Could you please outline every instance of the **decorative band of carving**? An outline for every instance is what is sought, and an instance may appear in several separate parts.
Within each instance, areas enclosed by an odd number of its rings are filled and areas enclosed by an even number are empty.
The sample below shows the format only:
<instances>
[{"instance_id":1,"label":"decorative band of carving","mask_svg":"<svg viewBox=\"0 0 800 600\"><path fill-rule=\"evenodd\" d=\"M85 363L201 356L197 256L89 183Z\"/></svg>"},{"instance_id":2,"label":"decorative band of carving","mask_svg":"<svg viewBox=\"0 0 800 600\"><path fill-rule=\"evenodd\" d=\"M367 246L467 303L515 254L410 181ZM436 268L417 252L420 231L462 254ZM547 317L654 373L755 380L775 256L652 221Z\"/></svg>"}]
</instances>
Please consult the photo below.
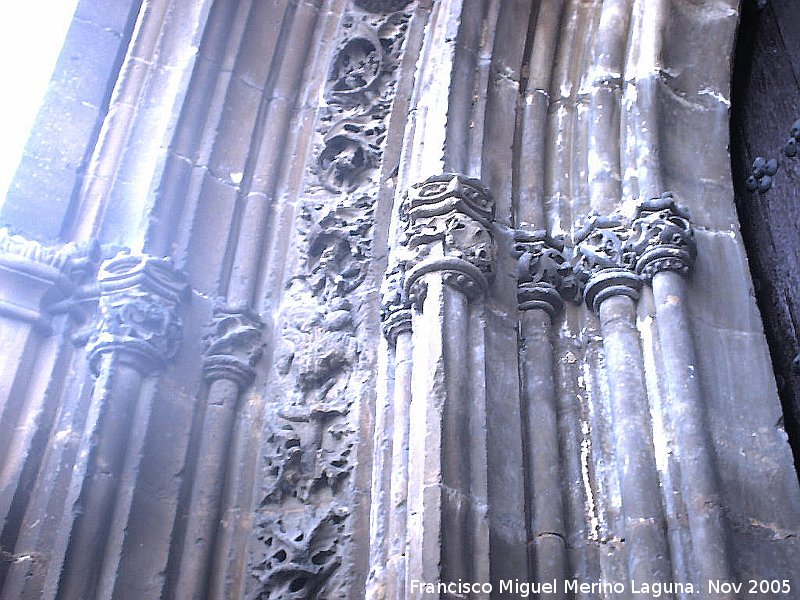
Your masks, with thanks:
<instances>
[{"instance_id":1,"label":"decorative band of carving","mask_svg":"<svg viewBox=\"0 0 800 600\"><path fill-rule=\"evenodd\" d=\"M518 230L515 234L515 241L513 253L517 260L518 295L519 309L524 310L540 309L546 311L552 318L562 310L565 301L573 301L580 297L580 282L574 272L569 255L569 249L565 247L564 239L551 237L544 231L530 231Z\"/></svg>"},{"instance_id":2,"label":"decorative band of carving","mask_svg":"<svg viewBox=\"0 0 800 600\"><path fill-rule=\"evenodd\" d=\"M488 282L483 272L469 261L455 257L445 257L441 258L430 258L416 265L408 272L404 285L405 292L412 304L420 310L425 297L419 292L419 287L415 285L425 274L435 272L442 272L444 276L444 283L456 289L471 299L487 292L488 288Z\"/></svg>"},{"instance_id":3,"label":"decorative band of carving","mask_svg":"<svg viewBox=\"0 0 800 600\"><path fill-rule=\"evenodd\" d=\"M263 353L262 333L264 324L256 313L248 309L237 309L221 304L214 308L212 321L202 339L204 349L203 356L203 370L205 381L210 382L220 379L226 379L235 382L241 390L250 385L255 377L255 368Z\"/></svg>"},{"instance_id":4,"label":"decorative band of carving","mask_svg":"<svg viewBox=\"0 0 800 600\"><path fill-rule=\"evenodd\" d=\"M638 300L642 283L640 278L633 272L624 268L607 268L593 274L588 281L584 290L584 296L586 303L594 312L598 312L603 301L611 297L621 295L628 296L634 300Z\"/></svg>"},{"instance_id":5,"label":"decorative band of carving","mask_svg":"<svg viewBox=\"0 0 800 600\"><path fill-rule=\"evenodd\" d=\"M584 283L584 299L589 307L596 312L604 300L615 295L625 295L637 300L642 281L633 270L635 259L635 255L627 248L626 244L631 234L621 215L602 216L591 215L584 226L573 235L575 247L575 271Z\"/></svg>"},{"instance_id":6,"label":"decorative band of carving","mask_svg":"<svg viewBox=\"0 0 800 600\"><path fill-rule=\"evenodd\" d=\"M99 297L99 321L88 347L90 364L95 374L99 372L101 355L115 352L120 360L145 374L160 368L176 354L181 336L181 322L178 312L179 305L188 288L184 274L175 270L169 259L158 259L149 256L121 253L102 264L98 275Z\"/></svg>"},{"instance_id":7,"label":"decorative band of carving","mask_svg":"<svg viewBox=\"0 0 800 600\"><path fill-rule=\"evenodd\" d=\"M643 202L637 207L632 227L632 234L626 245L628 250L636 256L635 269L647 282L659 271L670 270L685 275L690 271L697 253L693 229L687 212L677 204L669 192L661 197Z\"/></svg>"},{"instance_id":8,"label":"decorative band of carving","mask_svg":"<svg viewBox=\"0 0 800 600\"><path fill-rule=\"evenodd\" d=\"M478 221L488 228L493 220L495 208L494 201L488 189L480 180L453 173L432 176L410 187L405 204L405 211L412 223L426 217L441 216L456 212L462 213Z\"/></svg>"}]
</instances>

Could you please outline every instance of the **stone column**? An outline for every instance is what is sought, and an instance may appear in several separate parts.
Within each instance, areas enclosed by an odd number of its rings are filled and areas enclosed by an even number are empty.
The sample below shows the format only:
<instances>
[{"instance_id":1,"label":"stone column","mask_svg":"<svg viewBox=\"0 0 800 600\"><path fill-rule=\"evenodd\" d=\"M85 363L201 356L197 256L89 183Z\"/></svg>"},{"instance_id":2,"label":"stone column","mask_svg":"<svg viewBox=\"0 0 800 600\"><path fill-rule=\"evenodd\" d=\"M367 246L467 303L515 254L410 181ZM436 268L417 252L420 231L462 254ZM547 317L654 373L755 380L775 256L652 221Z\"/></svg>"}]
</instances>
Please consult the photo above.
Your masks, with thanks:
<instances>
[{"instance_id":1,"label":"stone column","mask_svg":"<svg viewBox=\"0 0 800 600\"><path fill-rule=\"evenodd\" d=\"M5 544L12 544L17 537L20 519L12 517L12 505L32 484L31 478L35 475L57 407L52 388L53 379L59 376L57 365L66 363L72 345L67 342L70 327L54 324L54 315L70 311L80 321L84 316L74 301L80 283L94 272L99 261L99 248L96 242L81 247L71 244L59 247L48 247L0 228L0 345L2 352L0 363L0 502L0 533ZM0 580L8 564L0 565Z\"/></svg>"},{"instance_id":2,"label":"stone column","mask_svg":"<svg viewBox=\"0 0 800 600\"><path fill-rule=\"evenodd\" d=\"M412 362L412 317L410 304L403 290L405 275L403 267L398 265L387 274L382 314L383 332L388 343L393 375L390 409L392 416L392 449L390 465L391 471L389 483L389 511L386 532L387 537L385 562L386 568L386 599L399 599L405 597L406 549L409 455L409 412L411 400Z\"/></svg>"},{"instance_id":3,"label":"stone column","mask_svg":"<svg viewBox=\"0 0 800 600\"><path fill-rule=\"evenodd\" d=\"M636 304L641 286L641 279L632 269L631 256L624 250L630 231L617 216L606 217L594 216L573 236L576 247L576 265L585 283L584 295L587 305L599 315L612 409L612 425L615 436L627 552L629 577L638 582L672 581L672 577L666 533L665 519L653 446L651 417L644 375L643 357L636 325Z\"/></svg>"},{"instance_id":4,"label":"stone column","mask_svg":"<svg viewBox=\"0 0 800 600\"><path fill-rule=\"evenodd\" d=\"M118 543L125 526L130 483L123 480L123 473L135 468L142 449L128 447L135 414L146 413L143 385L146 378L161 370L177 351L181 335L181 322L177 311L187 287L184 276L176 271L169 260L140 255L120 253L102 265L98 274L100 320L88 348L89 363L97 377L91 402L99 414L80 498L81 513L72 529L58 597L68 600L90 597L111 598L119 559Z\"/></svg>"},{"instance_id":5,"label":"stone column","mask_svg":"<svg viewBox=\"0 0 800 600\"><path fill-rule=\"evenodd\" d=\"M676 456L679 466L681 494L691 541L691 549L676 548L675 552L687 552L686 562L695 581L731 580L725 542L724 523L703 400L696 371L695 351L687 308L686 278L692 267L696 254L693 229L687 212L677 205L670 193L642 203L637 208L633 225L633 235L626 246L636 257L635 270L652 286L655 304L667 405L674 428Z\"/></svg>"},{"instance_id":6,"label":"stone column","mask_svg":"<svg viewBox=\"0 0 800 600\"><path fill-rule=\"evenodd\" d=\"M564 581L569 573L566 551L566 535L564 519L563 480L559 445L558 408L554 377L552 321L562 310L565 299L576 299L580 287L566 256L563 240L553 239L543 231L516 231L515 236L515 252L518 256L518 296L520 315L520 353L527 475L527 501L529 572L532 581ZM559 584L554 598L567 597L563 587Z\"/></svg>"},{"instance_id":7,"label":"stone column","mask_svg":"<svg viewBox=\"0 0 800 600\"><path fill-rule=\"evenodd\" d=\"M406 596L410 598L437 597L414 583L489 582L489 554L488 539L485 386L485 358L483 354L483 299L495 269L495 251L490 228L494 212L493 200L480 181L455 174L433 176L411 187L401 211L406 225L407 270L403 288L412 305L412 351L411 400L409 407L408 496Z\"/></svg>"},{"instance_id":8,"label":"stone column","mask_svg":"<svg viewBox=\"0 0 800 600\"><path fill-rule=\"evenodd\" d=\"M178 580L175 590L175 599L198 600L205 597L209 586L209 573L217 571L210 563L219 524L230 442L240 396L252 383L255 377L255 366L261 357L263 323L256 313L248 309L236 309L220 303L214 309L212 322L204 337L203 375L208 387L203 426L197 453L198 459L193 482L188 512L188 517Z\"/></svg>"}]
</instances>

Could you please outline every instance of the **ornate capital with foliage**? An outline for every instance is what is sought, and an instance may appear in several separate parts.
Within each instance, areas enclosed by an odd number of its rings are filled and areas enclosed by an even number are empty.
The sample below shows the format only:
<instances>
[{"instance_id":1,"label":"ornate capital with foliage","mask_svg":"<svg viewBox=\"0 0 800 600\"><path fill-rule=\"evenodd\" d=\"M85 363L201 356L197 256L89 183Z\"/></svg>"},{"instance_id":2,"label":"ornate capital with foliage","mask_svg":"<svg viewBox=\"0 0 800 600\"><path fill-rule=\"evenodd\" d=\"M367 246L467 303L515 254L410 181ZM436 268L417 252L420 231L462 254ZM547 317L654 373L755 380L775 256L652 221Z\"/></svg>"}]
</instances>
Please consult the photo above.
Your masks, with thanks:
<instances>
[{"instance_id":1,"label":"ornate capital with foliage","mask_svg":"<svg viewBox=\"0 0 800 600\"><path fill-rule=\"evenodd\" d=\"M71 243L59 246L49 246L11 233L3 227L0 231L0 270L3 274L4 290L0 297L0 314L32 325L45 332L50 329L50 315L59 312L70 312L80 321L83 315L70 304L69 299L78 285L94 273L100 260L100 246L95 240L81 244Z\"/></svg>"},{"instance_id":2,"label":"ornate capital with foliage","mask_svg":"<svg viewBox=\"0 0 800 600\"><path fill-rule=\"evenodd\" d=\"M227 379L235 382L241 390L251 384L255 377L255 367L263 353L262 333L264 324L255 312L246 308L238 309L219 303L214 309L211 322L202 338L203 350L203 371L205 380L209 383L218 379Z\"/></svg>"},{"instance_id":3,"label":"ornate capital with foliage","mask_svg":"<svg viewBox=\"0 0 800 600\"><path fill-rule=\"evenodd\" d=\"M383 333L391 345L395 345L398 335L403 332L411 330L411 305L403 288L405 273L401 264L397 264L387 272L382 289L382 298L381 317Z\"/></svg>"},{"instance_id":4,"label":"ornate capital with foliage","mask_svg":"<svg viewBox=\"0 0 800 600\"><path fill-rule=\"evenodd\" d=\"M118 353L119 358L145 374L160 368L176 354L181 336L181 322L178 312L179 305L188 288L185 275L174 269L170 259L160 259L145 255L121 253L102 264L98 273L100 319L88 347L90 364L95 373L99 372L101 356L106 353Z\"/></svg>"},{"instance_id":5,"label":"ornate capital with foliage","mask_svg":"<svg viewBox=\"0 0 800 600\"><path fill-rule=\"evenodd\" d=\"M544 231L531 231L517 230L515 234L514 254L517 260L518 298L520 310L542 309L552 317L562 310L564 302L577 300L580 296L580 281L574 271L562 238L552 238Z\"/></svg>"},{"instance_id":6,"label":"ornate capital with foliage","mask_svg":"<svg viewBox=\"0 0 800 600\"><path fill-rule=\"evenodd\" d=\"M480 181L457 174L444 174L431 177L409 189L401 210L401 217L406 223L406 247L409 251L404 288L412 303L420 303L423 297L422 288L416 284L425 273L443 272L445 283L472 298L486 292L495 272L496 254L490 226L494 217L494 202L488 190Z\"/></svg>"},{"instance_id":7,"label":"ornate capital with foliage","mask_svg":"<svg viewBox=\"0 0 800 600\"><path fill-rule=\"evenodd\" d=\"M583 226L573 236L575 248L575 271L584 285L584 297L587 304L596 313L604 300L615 295L625 295L637 300L641 286L641 280L633 270L635 257L626 245L630 235L630 230L620 215L603 216L592 215Z\"/></svg>"},{"instance_id":8,"label":"ornate capital with foliage","mask_svg":"<svg viewBox=\"0 0 800 600\"><path fill-rule=\"evenodd\" d=\"M635 255L635 270L648 282L657 272L667 270L675 271L684 275L689 273L697 253L692 226L687 212L677 204L669 192L660 197L643 202L637 208L632 226L633 232L627 243L627 250Z\"/></svg>"}]
</instances>

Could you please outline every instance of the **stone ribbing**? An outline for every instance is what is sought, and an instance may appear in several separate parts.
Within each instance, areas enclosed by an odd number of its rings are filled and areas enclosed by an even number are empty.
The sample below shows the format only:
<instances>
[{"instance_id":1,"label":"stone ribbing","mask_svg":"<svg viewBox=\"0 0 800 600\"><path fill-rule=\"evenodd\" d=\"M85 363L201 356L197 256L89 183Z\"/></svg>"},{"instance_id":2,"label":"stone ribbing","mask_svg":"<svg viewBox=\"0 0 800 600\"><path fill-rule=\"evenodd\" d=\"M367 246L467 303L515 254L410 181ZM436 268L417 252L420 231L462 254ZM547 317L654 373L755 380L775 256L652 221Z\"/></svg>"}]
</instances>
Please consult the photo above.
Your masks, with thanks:
<instances>
[{"instance_id":1,"label":"stone ribbing","mask_svg":"<svg viewBox=\"0 0 800 600\"><path fill-rule=\"evenodd\" d=\"M644 376L644 366L639 335L636 325L636 305L641 287L639 276L633 271L632 259L625 245L631 233L619 216L593 217L573 236L576 250L576 266L584 283L584 298L587 305L599 315L606 365L606 372L611 400L613 428L615 433L617 466L621 495L629 578L639 581L669 581L672 575L660 487L654 452L649 401Z\"/></svg>"},{"instance_id":2,"label":"stone ribbing","mask_svg":"<svg viewBox=\"0 0 800 600\"><path fill-rule=\"evenodd\" d=\"M635 256L635 270L652 285L668 405L673 416L676 446L680 448L681 492L691 543L688 563L692 577L699 581L728 580L731 576L724 530L725 526L702 395L697 379L695 351L686 307L687 299L685 278L692 268L697 252L693 229L687 213L669 194L638 205L632 227L633 233L626 246ZM687 550L672 549L674 553Z\"/></svg>"},{"instance_id":3,"label":"stone ribbing","mask_svg":"<svg viewBox=\"0 0 800 600\"><path fill-rule=\"evenodd\" d=\"M206 385L198 450L203 459L197 461L192 477L187 519L174 590L175 598L193 599L203 594L219 597L242 594L246 540L240 539L237 519L241 518L237 497L244 489L225 494L227 481L242 481L240 473L230 478L225 473L243 468L234 461L242 452L235 434L242 421L241 399L256 377L255 367L263 353L265 325L257 311L256 290L260 278L267 232L273 226L275 189L283 168L282 155L303 86L304 65L314 57L312 48L304 44L321 27L320 3L306 3L294 10L284 4L271 6L244 2L232 17L224 11L213 16L216 27L226 23L232 36L241 44L236 54L217 40L204 50L223 64L204 64L206 72L217 70L218 86L225 91L224 111L208 115L219 120L207 126L217 134L213 141L194 139L188 131L181 136L181 151L192 151L192 143L200 145L195 177L203 180L182 199L186 215L195 219L191 229L178 235L179 247L188 244L187 269L198 272L202 288L220 296L204 335L203 374ZM208 199L223 198L222 217L227 226L226 235L217 235L219 207ZM284 29L284 47L278 45L280 29ZM270 35L253 34L257 31L270 31ZM303 48L292 54L289 48ZM275 52L286 60L276 60Z\"/></svg>"},{"instance_id":4,"label":"stone ribbing","mask_svg":"<svg viewBox=\"0 0 800 600\"><path fill-rule=\"evenodd\" d=\"M99 248L96 242L80 246L74 244L47 246L0 229L0 337L3 349L0 373L0 463L2 470L0 489L0 542L12 560L3 560L0 566L0 581L23 569L13 559L17 554L24 555L25 544L19 542L24 533L20 515L24 511L30 489L42 462L42 453L58 409L54 389L64 378L63 366L71 353L67 340L70 326L86 317L79 298L85 290L82 285L93 276L99 261Z\"/></svg>"},{"instance_id":5,"label":"stone ribbing","mask_svg":"<svg viewBox=\"0 0 800 600\"><path fill-rule=\"evenodd\" d=\"M148 0L138 12L132 34L110 98L108 110L89 160L81 187L76 196L72 220L64 231L70 239L83 240L93 236L141 251L145 248L150 213L165 171L167 149L170 145L188 89L188 83L198 55L197 51L205 28L212 0L205 0L188 4L173 0Z\"/></svg>"},{"instance_id":6,"label":"stone ribbing","mask_svg":"<svg viewBox=\"0 0 800 600\"><path fill-rule=\"evenodd\" d=\"M223 509L223 494L228 467L230 442L241 395L254 382L256 366L262 355L262 333L264 325L259 316L251 310L218 303L214 308L212 320L203 338L203 376L208 386L204 419L197 452L200 457L194 473L183 547L174 598L189 599L201 598L209 586L212 556Z\"/></svg>"},{"instance_id":7,"label":"stone ribbing","mask_svg":"<svg viewBox=\"0 0 800 600\"><path fill-rule=\"evenodd\" d=\"M559 440L558 414L553 353L553 320L558 318L566 301L577 300L580 290L563 239L553 239L543 231L530 232L519 230L515 233L514 253L517 258L518 299L520 314L520 362L522 397L525 426L524 434L527 472L526 477L527 487L528 551L529 575L536 581L565 580L570 572L567 556L562 467L562 457ZM553 591L557 598L567 597L562 586Z\"/></svg>"}]
</instances>

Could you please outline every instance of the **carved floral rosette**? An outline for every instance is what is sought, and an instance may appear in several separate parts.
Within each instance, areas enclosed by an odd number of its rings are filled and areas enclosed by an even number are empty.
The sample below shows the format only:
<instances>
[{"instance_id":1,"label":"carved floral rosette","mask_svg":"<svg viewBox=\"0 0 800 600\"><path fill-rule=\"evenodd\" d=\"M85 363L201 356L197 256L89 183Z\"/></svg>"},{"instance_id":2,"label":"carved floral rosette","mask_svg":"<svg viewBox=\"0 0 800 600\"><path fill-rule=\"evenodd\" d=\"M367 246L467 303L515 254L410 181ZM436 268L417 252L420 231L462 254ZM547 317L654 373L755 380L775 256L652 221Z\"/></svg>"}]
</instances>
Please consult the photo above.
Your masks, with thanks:
<instances>
[{"instance_id":1,"label":"carved floral rosette","mask_svg":"<svg viewBox=\"0 0 800 600\"><path fill-rule=\"evenodd\" d=\"M145 255L121 253L102 264L98 273L99 299L99 321L88 347L90 364L95 374L99 373L101 356L106 353L116 353L120 359L145 374L160 368L177 353L182 326L178 311L179 305L188 288L185 276L174 268L170 259L160 259Z\"/></svg>"},{"instance_id":2,"label":"carved floral rosette","mask_svg":"<svg viewBox=\"0 0 800 600\"><path fill-rule=\"evenodd\" d=\"M637 207L632 227L633 231L627 243L627 250L636 256L635 270L647 281L651 280L655 273L665 270L674 271L684 275L689 273L697 253L693 229L687 212L677 204L671 194L667 193L661 197L645 201Z\"/></svg>"},{"instance_id":3,"label":"carved floral rosette","mask_svg":"<svg viewBox=\"0 0 800 600\"><path fill-rule=\"evenodd\" d=\"M410 254L404 285L405 294L419 310L424 299L424 283L419 280L427 273L438 272L443 273L444 282L472 299L487 292L495 272L496 252L491 230L494 213L494 202L488 190L481 181L458 174L435 175L410 187L401 207L401 219L405 221L406 247Z\"/></svg>"},{"instance_id":4,"label":"carved floral rosette","mask_svg":"<svg viewBox=\"0 0 800 600\"><path fill-rule=\"evenodd\" d=\"M552 318L562 310L565 301L576 301L580 298L581 290L580 281L573 269L563 238L552 238L544 230L532 231L517 230L515 233L513 253L517 260L518 299L520 311L535 309L545 310Z\"/></svg>"},{"instance_id":5,"label":"carved floral rosette","mask_svg":"<svg viewBox=\"0 0 800 600\"><path fill-rule=\"evenodd\" d=\"M591 215L583 226L573 234L573 239L575 250L575 271L584 286L584 298L587 305L596 312L604 300L615 295L624 295L638 300L641 281L633 269L635 260L635 256L626 245L631 233L621 215L602 216Z\"/></svg>"},{"instance_id":6,"label":"carved floral rosette","mask_svg":"<svg viewBox=\"0 0 800 600\"><path fill-rule=\"evenodd\" d=\"M203 350L203 371L205 380L209 383L218 379L227 379L235 382L241 390L251 384L255 376L255 367L263 353L262 331L265 325L255 312L246 308L234 308L221 303L215 306L211 322L202 338Z\"/></svg>"},{"instance_id":7,"label":"carved floral rosette","mask_svg":"<svg viewBox=\"0 0 800 600\"><path fill-rule=\"evenodd\" d=\"M387 122L395 94L396 80L394 76L405 41L410 14L399 11L409 2L356 3L356 8L362 8L367 14L354 10L345 15L341 29L346 32L335 51L325 88L326 106L322 107L318 132L321 136L321 143L317 151L314 170L324 190L335 194L350 193L370 184L374 173L379 168L387 131ZM382 10L377 4L398 6L394 11Z\"/></svg>"}]
</instances>

